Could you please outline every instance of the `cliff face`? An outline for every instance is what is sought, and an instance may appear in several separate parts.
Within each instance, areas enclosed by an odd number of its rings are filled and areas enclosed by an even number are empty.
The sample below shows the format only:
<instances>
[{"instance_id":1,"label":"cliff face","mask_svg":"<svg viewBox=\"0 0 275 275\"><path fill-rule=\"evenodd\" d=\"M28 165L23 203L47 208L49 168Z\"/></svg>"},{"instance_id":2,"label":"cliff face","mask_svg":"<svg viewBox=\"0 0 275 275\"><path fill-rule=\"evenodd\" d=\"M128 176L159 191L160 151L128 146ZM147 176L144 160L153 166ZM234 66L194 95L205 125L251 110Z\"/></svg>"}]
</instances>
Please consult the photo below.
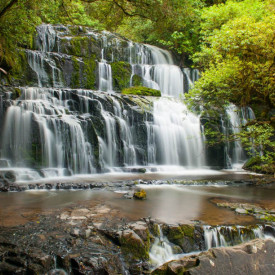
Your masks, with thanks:
<instances>
[{"instance_id":1,"label":"cliff face","mask_svg":"<svg viewBox=\"0 0 275 275\"><path fill-rule=\"evenodd\" d=\"M203 135L203 124L211 123L211 118L200 118L187 110L182 98L198 77L198 71L185 68L181 68L176 65L171 54L167 51L153 46L135 43L108 32L96 32L86 27L41 25L37 29L37 34L34 38L32 49L20 49L16 61L17 65L8 80L3 77L0 96L0 125L3 129L0 139L1 167L9 167L35 169L39 173L30 177L55 176L113 171L119 167L173 165L196 168L207 166L219 168L230 167L230 155L234 150L234 145L220 144L213 148L206 147ZM224 120L215 124L219 131L232 126L224 125ZM161 95L161 98L147 95Z\"/></svg>"}]
</instances>

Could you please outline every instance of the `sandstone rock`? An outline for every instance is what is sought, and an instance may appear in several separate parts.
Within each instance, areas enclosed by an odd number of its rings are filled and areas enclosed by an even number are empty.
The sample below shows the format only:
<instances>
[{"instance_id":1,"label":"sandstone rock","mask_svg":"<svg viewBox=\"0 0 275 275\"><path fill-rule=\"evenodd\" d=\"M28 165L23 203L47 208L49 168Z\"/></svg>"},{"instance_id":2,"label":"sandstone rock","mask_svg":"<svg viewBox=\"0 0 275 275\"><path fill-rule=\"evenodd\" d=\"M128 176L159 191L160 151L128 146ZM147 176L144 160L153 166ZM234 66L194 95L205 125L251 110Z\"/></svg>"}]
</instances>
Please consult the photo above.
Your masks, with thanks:
<instances>
[{"instance_id":1,"label":"sandstone rock","mask_svg":"<svg viewBox=\"0 0 275 275\"><path fill-rule=\"evenodd\" d=\"M144 241L147 241L149 237L149 231L145 222L139 221L135 223L130 225L129 227Z\"/></svg>"},{"instance_id":2,"label":"sandstone rock","mask_svg":"<svg viewBox=\"0 0 275 275\"><path fill-rule=\"evenodd\" d=\"M236 213L241 214L247 214L247 210L246 210L242 208L236 208L235 211Z\"/></svg>"},{"instance_id":3,"label":"sandstone rock","mask_svg":"<svg viewBox=\"0 0 275 275\"><path fill-rule=\"evenodd\" d=\"M73 216L76 217L81 216L85 216L91 212L87 209L85 208L81 208L83 209L77 209L72 211L71 214L72 218Z\"/></svg>"},{"instance_id":4,"label":"sandstone rock","mask_svg":"<svg viewBox=\"0 0 275 275\"><path fill-rule=\"evenodd\" d=\"M246 274L253 275L266 274L268 275L275 274L275 242L271 240L258 239L234 247L218 248L211 249L207 252L203 252L195 256L188 256L184 257L179 260L175 260L165 264L153 271L152 274L156 275L159 274L172 274L205 275L205 274L218 275Z\"/></svg>"}]
</instances>

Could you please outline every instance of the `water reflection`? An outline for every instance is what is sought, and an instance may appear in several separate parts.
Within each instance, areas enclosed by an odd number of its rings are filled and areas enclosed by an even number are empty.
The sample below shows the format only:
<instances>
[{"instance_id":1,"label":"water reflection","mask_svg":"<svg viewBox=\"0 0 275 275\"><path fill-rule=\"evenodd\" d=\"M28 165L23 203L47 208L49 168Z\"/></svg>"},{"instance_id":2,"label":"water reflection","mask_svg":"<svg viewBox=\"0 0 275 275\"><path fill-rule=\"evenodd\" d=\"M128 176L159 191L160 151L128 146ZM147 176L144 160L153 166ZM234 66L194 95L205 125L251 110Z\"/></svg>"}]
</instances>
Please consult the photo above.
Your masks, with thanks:
<instances>
[{"instance_id":1,"label":"water reflection","mask_svg":"<svg viewBox=\"0 0 275 275\"><path fill-rule=\"evenodd\" d=\"M33 191L13 193L0 193L0 225L12 225L25 222L36 218L38 214L77 205L83 205L86 207L92 207L98 204L105 204L111 208L119 210L121 216L131 219L139 219L145 217L151 217L167 223L184 222L188 223L196 220L200 220L208 224L235 224L256 223L255 219L249 216L237 215L232 210L218 208L217 206L210 202L210 198L226 198L242 200L259 203L264 207L275 208L275 203L273 199L275 194L275 188L269 188L242 186L183 186L164 185L160 186L143 186L146 190L148 199L143 201L124 199L123 194L105 190L52 191Z\"/></svg>"}]
</instances>

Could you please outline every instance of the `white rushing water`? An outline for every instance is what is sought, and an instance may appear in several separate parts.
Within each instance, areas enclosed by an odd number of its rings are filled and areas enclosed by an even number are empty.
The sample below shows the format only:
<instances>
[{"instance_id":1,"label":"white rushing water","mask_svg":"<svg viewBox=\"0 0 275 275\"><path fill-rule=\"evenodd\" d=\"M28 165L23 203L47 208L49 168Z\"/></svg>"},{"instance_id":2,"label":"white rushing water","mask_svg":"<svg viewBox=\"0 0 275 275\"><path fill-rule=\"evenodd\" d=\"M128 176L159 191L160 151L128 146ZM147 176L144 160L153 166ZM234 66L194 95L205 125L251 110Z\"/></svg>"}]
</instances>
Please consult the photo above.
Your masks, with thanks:
<instances>
[{"instance_id":1,"label":"white rushing water","mask_svg":"<svg viewBox=\"0 0 275 275\"><path fill-rule=\"evenodd\" d=\"M8 99L10 106L5 113L0 149L0 159L7 159L12 167L20 168L40 169L40 175L49 176L59 176L102 172L119 171L119 167L151 166L160 167L176 167L201 169L207 166L205 154L204 138L200 118L188 110L184 102L184 93L188 91L199 76L197 70L186 68L181 69L174 61L170 52L151 45L140 44L118 38L114 35L107 32L87 32L87 38L92 37L100 47L95 74L98 91L66 88L64 83L70 84L72 80L67 78L67 73L74 69L73 62L79 62L79 71L74 73L83 73L83 59L77 56L72 59L69 55L62 52L68 48L73 38L65 27L54 27L50 25L42 25L38 30L38 37L36 43L36 50L27 50L26 54L30 69L37 87L20 87L22 95L15 100ZM149 111L139 110L140 106L128 104L120 95L113 91L113 77L111 63L119 61L128 62L133 70L128 83L133 86L133 77L139 76L143 86L161 90L161 98L148 99L153 106L148 107ZM226 153L229 165L242 162L245 157L240 143L236 141L233 150L228 144ZM240 114L236 113L233 107L227 109L232 131L237 131L239 125L242 121ZM4 101L1 97L1 110ZM229 126L224 125L225 133Z\"/></svg>"},{"instance_id":2,"label":"white rushing water","mask_svg":"<svg viewBox=\"0 0 275 275\"><path fill-rule=\"evenodd\" d=\"M210 248L219 247L226 247L235 245L258 238L265 239L273 239L275 242L274 232L274 228L269 226L274 233L266 232L263 225L257 225L251 228L243 226L203 226L205 249L207 252ZM200 252L198 251L180 254L173 254L173 246L163 234L160 226L158 225L159 230L160 234L159 237L156 237L154 242L150 249L150 253L149 254L151 263L155 268L169 261L178 259L185 256L190 255L198 254Z\"/></svg>"},{"instance_id":3,"label":"white rushing water","mask_svg":"<svg viewBox=\"0 0 275 275\"><path fill-rule=\"evenodd\" d=\"M228 115L229 121L229 125L223 129L226 134L226 131L231 130L231 132L235 135L239 134L241 131L241 127L247 123L247 122L255 119L255 117L254 113L251 108L248 107L244 108L237 108L235 105L231 104L226 108L226 114ZM228 160L230 165L237 168L242 166L247 158L247 156L243 148L240 140L239 139L235 139L233 143L231 158ZM227 146L227 150L231 149L230 148L230 144L228 142ZM230 156L229 152L227 156Z\"/></svg>"},{"instance_id":4,"label":"white rushing water","mask_svg":"<svg viewBox=\"0 0 275 275\"><path fill-rule=\"evenodd\" d=\"M159 237L156 237L154 242L151 248L150 247L150 251L149 255L151 264L155 266L159 266L168 261L174 259L174 256L173 252L172 247L168 240L163 234L161 227L158 224L157 227L158 225Z\"/></svg>"},{"instance_id":5,"label":"white rushing water","mask_svg":"<svg viewBox=\"0 0 275 275\"><path fill-rule=\"evenodd\" d=\"M4 128L3 142L2 149L4 158L12 158L15 166L28 167L29 158L36 157L31 154L40 154L41 165L45 168L50 168L61 171L66 167L72 173L89 173L95 171L92 165L92 159L93 157L91 145L85 138L80 121L76 116L66 113L66 101L58 100L54 95L59 93L59 98L62 98L62 91L58 90L37 88L23 88L21 96L19 100L14 101L12 106L8 108ZM32 135L35 135L39 142L36 144L32 143Z\"/></svg>"}]
</instances>

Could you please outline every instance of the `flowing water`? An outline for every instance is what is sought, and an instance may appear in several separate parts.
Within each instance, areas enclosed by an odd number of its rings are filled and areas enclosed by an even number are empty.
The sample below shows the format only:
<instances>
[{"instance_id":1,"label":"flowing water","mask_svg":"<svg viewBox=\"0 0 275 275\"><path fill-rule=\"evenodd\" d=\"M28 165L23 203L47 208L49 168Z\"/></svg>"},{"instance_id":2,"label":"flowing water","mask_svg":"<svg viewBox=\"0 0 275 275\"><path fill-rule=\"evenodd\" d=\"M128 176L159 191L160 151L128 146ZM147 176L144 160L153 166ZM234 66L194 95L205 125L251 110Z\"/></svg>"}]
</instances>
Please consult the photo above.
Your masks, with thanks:
<instances>
[{"instance_id":1,"label":"flowing water","mask_svg":"<svg viewBox=\"0 0 275 275\"><path fill-rule=\"evenodd\" d=\"M4 125L0 140L0 164L7 160L16 173L17 180L32 180L41 177L53 177L119 171L121 167L144 166L166 166L168 170L171 165L187 168L199 168L211 166L211 161L206 161L206 150L203 129L199 117L188 110L182 99L199 76L198 71L187 68L181 69L173 60L171 53L157 47L125 40L107 32L89 32L85 34L96 45L100 45L95 73L98 90L76 89L69 88L78 68L84 76L86 71L81 69L85 64L81 57L70 57L68 47L74 40L66 27L60 26L43 25L38 28L38 36L35 50L26 50L27 59L32 75L32 80L35 87L20 87L21 96L14 101L5 94L5 101L11 106L3 111L3 95L0 99L0 112L5 113L0 123ZM161 90L161 98L149 98L144 106L136 103L136 99L123 96L113 91L112 63L117 61L128 62L133 70L128 85L132 85L134 76L140 77L143 86ZM225 154L228 161L225 168L244 161L246 157L239 141L225 147ZM224 125L224 131L236 131L244 119L244 114L238 115L233 106L227 110L231 125ZM69 64L79 63L77 68ZM64 68L60 65L63 61L66 66ZM82 47L81 51L88 50ZM70 71L72 77L68 77Z\"/></svg>"}]
</instances>

